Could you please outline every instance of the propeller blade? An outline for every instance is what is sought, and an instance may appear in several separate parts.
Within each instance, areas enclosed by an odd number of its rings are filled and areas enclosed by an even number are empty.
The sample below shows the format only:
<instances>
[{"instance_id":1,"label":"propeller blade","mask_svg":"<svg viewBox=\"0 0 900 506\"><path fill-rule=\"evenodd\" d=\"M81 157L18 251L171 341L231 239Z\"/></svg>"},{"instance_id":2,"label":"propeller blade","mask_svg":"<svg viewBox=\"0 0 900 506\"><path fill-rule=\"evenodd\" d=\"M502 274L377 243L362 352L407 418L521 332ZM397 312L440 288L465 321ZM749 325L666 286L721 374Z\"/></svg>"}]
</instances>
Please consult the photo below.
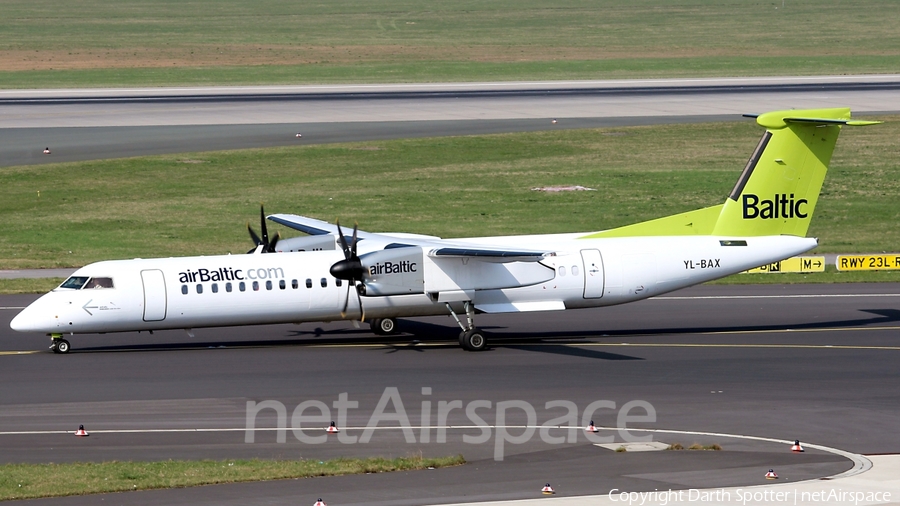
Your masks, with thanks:
<instances>
[{"instance_id":1,"label":"propeller blade","mask_svg":"<svg viewBox=\"0 0 900 506\"><path fill-rule=\"evenodd\" d=\"M364 322L365 320L365 313L364 309L360 292L358 287L357 286L355 290L356 292L359 304L360 311L361 313L360 322Z\"/></svg>"},{"instance_id":2,"label":"propeller blade","mask_svg":"<svg viewBox=\"0 0 900 506\"><path fill-rule=\"evenodd\" d=\"M346 311L348 306L349 301L349 297L350 285L348 282L347 289L345 299L345 300L342 311L341 312L341 316L343 319L346 315Z\"/></svg>"},{"instance_id":3,"label":"propeller blade","mask_svg":"<svg viewBox=\"0 0 900 506\"><path fill-rule=\"evenodd\" d=\"M262 241L252 228L248 220L247 225L247 229L254 244L258 246L258 245L262 244Z\"/></svg>"},{"instance_id":4,"label":"propeller blade","mask_svg":"<svg viewBox=\"0 0 900 506\"><path fill-rule=\"evenodd\" d=\"M267 245L266 252L271 253L275 253L276 251L276 245L280 239L280 232L276 232L275 236L272 238L271 242Z\"/></svg>"},{"instance_id":5,"label":"propeller blade","mask_svg":"<svg viewBox=\"0 0 900 506\"><path fill-rule=\"evenodd\" d=\"M338 230L338 238L345 256L345 259L347 260L351 259L350 248L347 243L339 223L339 220L336 220L336 226Z\"/></svg>"},{"instance_id":6,"label":"propeller blade","mask_svg":"<svg viewBox=\"0 0 900 506\"><path fill-rule=\"evenodd\" d=\"M358 227L358 221L354 225L351 244L351 257L357 257L357 245L358 241L357 237Z\"/></svg>"}]
</instances>

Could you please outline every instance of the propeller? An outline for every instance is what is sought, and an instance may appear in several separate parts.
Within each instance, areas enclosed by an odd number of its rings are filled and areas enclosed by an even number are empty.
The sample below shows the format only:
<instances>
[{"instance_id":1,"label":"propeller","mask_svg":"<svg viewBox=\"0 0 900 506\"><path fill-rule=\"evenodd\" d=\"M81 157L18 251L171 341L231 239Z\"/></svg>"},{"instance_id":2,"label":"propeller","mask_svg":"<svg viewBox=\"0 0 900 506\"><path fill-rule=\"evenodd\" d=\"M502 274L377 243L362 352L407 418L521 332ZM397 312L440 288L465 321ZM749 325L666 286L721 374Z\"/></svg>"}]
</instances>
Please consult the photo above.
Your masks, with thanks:
<instances>
[{"instance_id":1,"label":"propeller","mask_svg":"<svg viewBox=\"0 0 900 506\"><path fill-rule=\"evenodd\" d=\"M338 231L338 237L345 259L337 262L330 269L330 274L336 278L348 281L347 290L341 316L345 317L349 302L349 294L351 285L355 287L361 314L360 322L365 320L365 314L360 291L364 289L364 285L360 284L363 280L366 270L357 254L357 247L358 241L357 234L359 225L355 223L350 244L348 244L339 223L339 220L335 220Z\"/></svg>"},{"instance_id":2,"label":"propeller","mask_svg":"<svg viewBox=\"0 0 900 506\"><path fill-rule=\"evenodd\" d=\"M248 220L247 227L248 231L252 240L256 246L247 253L254 253L260 246L264 246L261 251L263 253L272 253L276 252L275 246L280 239L280 233L276 233L272 240L269 240L263 203L260 206L260 218L262 237L257 235L250 225Z\"/></svg>"}]
</instances>

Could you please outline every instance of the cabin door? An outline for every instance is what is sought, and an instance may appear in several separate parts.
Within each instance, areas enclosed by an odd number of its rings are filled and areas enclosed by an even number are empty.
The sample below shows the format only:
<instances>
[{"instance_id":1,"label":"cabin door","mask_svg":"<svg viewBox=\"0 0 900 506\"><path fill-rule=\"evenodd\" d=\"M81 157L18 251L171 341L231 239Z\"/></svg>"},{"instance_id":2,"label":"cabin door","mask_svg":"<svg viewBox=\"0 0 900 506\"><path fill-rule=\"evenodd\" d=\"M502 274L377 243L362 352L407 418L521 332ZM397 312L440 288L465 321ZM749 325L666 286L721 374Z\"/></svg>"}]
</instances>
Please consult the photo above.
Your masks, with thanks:
<instances>
[{"instance_id":1,"label":"cabin door","mask_svg":"<svg viewBox=\"0 0 900 506\"><path fill-rule=\"evenodd\" d=\"M600 251L596 249L581 250L584 266L584 292L583 296L585 299L602 298L604 291L604 272L603 263Z\"/></svg>"},{"instance_id":2,"label":"cabin door","mask_svg":"<svg viewBox=\"0 0 900 506\"><path fill-rule=\"evenodd\" d=\"M165 320L167 308L167 300L166 287L162 270L141 270L141 275L143 283L144 301L144 309L143 320L148 322Z\"/></svg>"}]
</instances>

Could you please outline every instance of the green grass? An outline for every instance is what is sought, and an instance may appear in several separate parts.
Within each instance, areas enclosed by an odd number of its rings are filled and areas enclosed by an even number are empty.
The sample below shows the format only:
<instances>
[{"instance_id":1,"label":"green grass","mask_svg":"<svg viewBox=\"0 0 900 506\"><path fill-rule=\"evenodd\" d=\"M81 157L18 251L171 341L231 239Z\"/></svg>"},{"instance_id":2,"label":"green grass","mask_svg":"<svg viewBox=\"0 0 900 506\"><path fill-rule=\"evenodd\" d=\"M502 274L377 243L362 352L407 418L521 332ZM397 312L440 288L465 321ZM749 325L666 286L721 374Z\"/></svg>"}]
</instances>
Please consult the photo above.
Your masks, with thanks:
<instances>
[{"instance_id":1,"label":"green grass","mask_svg":"<svg viewBox=\"0 0 900 506\"><path fill-rule=\"evenodd\" d=\"M271 65L249 66L145 68L129 69L45 70L6 72L0 70L0 89L121 87L208 86L325 84L412 83L498 81L522 81L726 77L862 74L882 74L900 72L900 56L896 55L877 56L808 56L774 57L698 57L589 60L549 62L434 62L427 65L419 63L373 63L349 65Z\"/></svg>"},{"instance_id":2,"label":"green grass","mask_svg":"<svg viewBox=\"0 0 900 506\"><path fill-rule=\"evenodd\" d=\"M750 121L745 122L579 130L402 140L170 155L112 160L0 168L0 269L79 266L102 259L233 253L245 253L251 246L245 227L248 220L258 224L258 205L265 201L267 211L300 214L331 221L339 217L348 225L357 220L366 231L401 231L452 237L590 231L605 229L720 203L731 189L762 131ZM819 252L894 252L900 247L900 166L900 117L880 126L846 129L841 135L809 233L820 238ZM594 192L532 192L533 187L576 184L598 189ZM286 236L298 233L272 225Z\"/></svg>"},{"instance_id":3,"label":"green grass","mask_svg":"<svg viewBox=\"0 0 900 506\"><path fill-rule=\"evenodd\" d=\"M319 460L238 460L216 461L211 460L191 461L76 463L63 464L12 464L0 465L0 501L44 497L52 497L141 490L282 479L310 478L314 477L415 470L461 465L466 462L461 456L434 458L413 457L390 459L383 458Z\"/></svg>"},{"instance_id":4,"label":"green grass","mask_svg":"<svg viewBox=\"0 0 900 506\"><path fill-rule=\"evenodd\" d=\"M311 2L227 0L117 2L113 0L65 2L58 0L6 0L0 22L0 86L4 88L229 84L468 81L550 79L598 79L648 77L874 73L900 72L900 3L890 0L800 0L772 1L722 0L640 0L625 2L610 0L564 0L551 3L535 0L432 2L424 0L391 0Z\"/></svg>"},{"instance_id":5,"label":"green grass","mask_svg":"<svg viewBox=\"0 0 900 506\"><path fill-rule=\"evenodd\" d=\"M45 293L55 288L61 284L64 278L17 278L15 279L0 279L0 295L19 294L32 294Z\"/></svg>"},{"instance_id":6,"label":"green grass","mask_svg":"<svg viewBox=\"0 0 900 506\"><path fill-rule=\"evenodd\" d=\"M840 272L833 266L826 266L826 271L822 273L786 273L764 274L738 274L710 282L706 284L720 284L724 285L743 284L820 284L851 283L900 282L900 271L862 271Z\"/></svg>"},{"instance_id":7,"label":"green grass","mask_svg":"<svg viewBox=\"0 0 900 506\"><path fill-rule=\"evenodd\" d=\"M722 450L722 447L718 444L702 445L698 443L695 443L690 446L686 448L688 450L720 451ZM665 449L672 451L681 450L685 450L684 446L679 443L675 443L670 445Z\"/></svg>"}]
</instances>

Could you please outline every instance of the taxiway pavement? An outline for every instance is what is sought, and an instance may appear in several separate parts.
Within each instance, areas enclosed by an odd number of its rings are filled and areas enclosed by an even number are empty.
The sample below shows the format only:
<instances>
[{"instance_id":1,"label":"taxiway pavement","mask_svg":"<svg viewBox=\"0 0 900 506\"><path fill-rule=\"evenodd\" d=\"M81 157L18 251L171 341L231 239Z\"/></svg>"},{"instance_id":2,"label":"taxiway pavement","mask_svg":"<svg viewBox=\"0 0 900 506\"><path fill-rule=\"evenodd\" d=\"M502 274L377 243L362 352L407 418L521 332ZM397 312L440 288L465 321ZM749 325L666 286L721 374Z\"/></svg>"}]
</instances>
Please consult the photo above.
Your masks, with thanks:
<instances>
[{"instance_id":1,"label":"taxiway pavement","mask_svg":"<svg viewBox=\"0 0 900 506\"><path fill-rule=\"evenodd\" d=\"M422 429L413 429L411 441L396 427L376 430L367 444L343 444L333 437L323 444L302 443L288 427L282 444L274 430L260 431L247 443L247 402L284 404L288 418L302 401L318 400L331 407L343 392L359 406L349 410L344 434L360 436L390 386L396 388L412 427L437 425L437 403L487 401L491 407L477 411L489 425L496 423L498 402L519 400L535 407L538 426L564 413L546 407L547 401L571 401L581 414L595 400L613 401L615 409L599 409L593 418L598 425L616 427L618 410L629 401L646 400L656 412L656 421L629 426L761 436L823 444L856 453L900 453L894 433L900 410L896 363L900 348L900 284L783 286L700 286L634 304L592 310L520 315L479 315L477 323L495 338L490 352L464 353L454 342L457 331L449 317L402 320L400 337L380 338L344 322L319 325L200 329L192 341L183 332L74 336L72 353L64 357L45 350L46 337L12 333L7 326L16 309L0 309L0 383L0 460L7 462L45 462L185 458L330 458L352 455L463 454L470 463L459 468L385 475L303 480L113 495L114 502L125 504L266 504L327 495L334 504L414 504L528 498L548 480L564 495L604 494L611 488L642 490L758 484L767 469L775 466L786 480L796 480L839 473L851 465L845 459L821 452L791 454L787 445L708 436L655 435L653 439L668 443L720 443L722 452L663 452L620 454L591 445L579 428L575 443L547 444L538 431L523 444L503 444L503 462L496 461L496 429L483 444L467 444L462 436L479 436L480 428L447 429L446 443L437 443L437 428L428 429L429 443L422 442ZM255 427L277 428L275 409L256 415ZM510 408L505 414L505 425L526 425L527 412ZM473 426L463 409L449 411L447 425ZM2 296L0 307L24 306L32 296ZM95 433L87 439L55 432L74 430L80 423ZM97 498L41 500L38 504L85 504ZM567 429L550 429L549 437L566 436ZM233 429L198 433L189 429ZM508 429L512 437L525 429Z\"/></svg>"}]
</instances>

